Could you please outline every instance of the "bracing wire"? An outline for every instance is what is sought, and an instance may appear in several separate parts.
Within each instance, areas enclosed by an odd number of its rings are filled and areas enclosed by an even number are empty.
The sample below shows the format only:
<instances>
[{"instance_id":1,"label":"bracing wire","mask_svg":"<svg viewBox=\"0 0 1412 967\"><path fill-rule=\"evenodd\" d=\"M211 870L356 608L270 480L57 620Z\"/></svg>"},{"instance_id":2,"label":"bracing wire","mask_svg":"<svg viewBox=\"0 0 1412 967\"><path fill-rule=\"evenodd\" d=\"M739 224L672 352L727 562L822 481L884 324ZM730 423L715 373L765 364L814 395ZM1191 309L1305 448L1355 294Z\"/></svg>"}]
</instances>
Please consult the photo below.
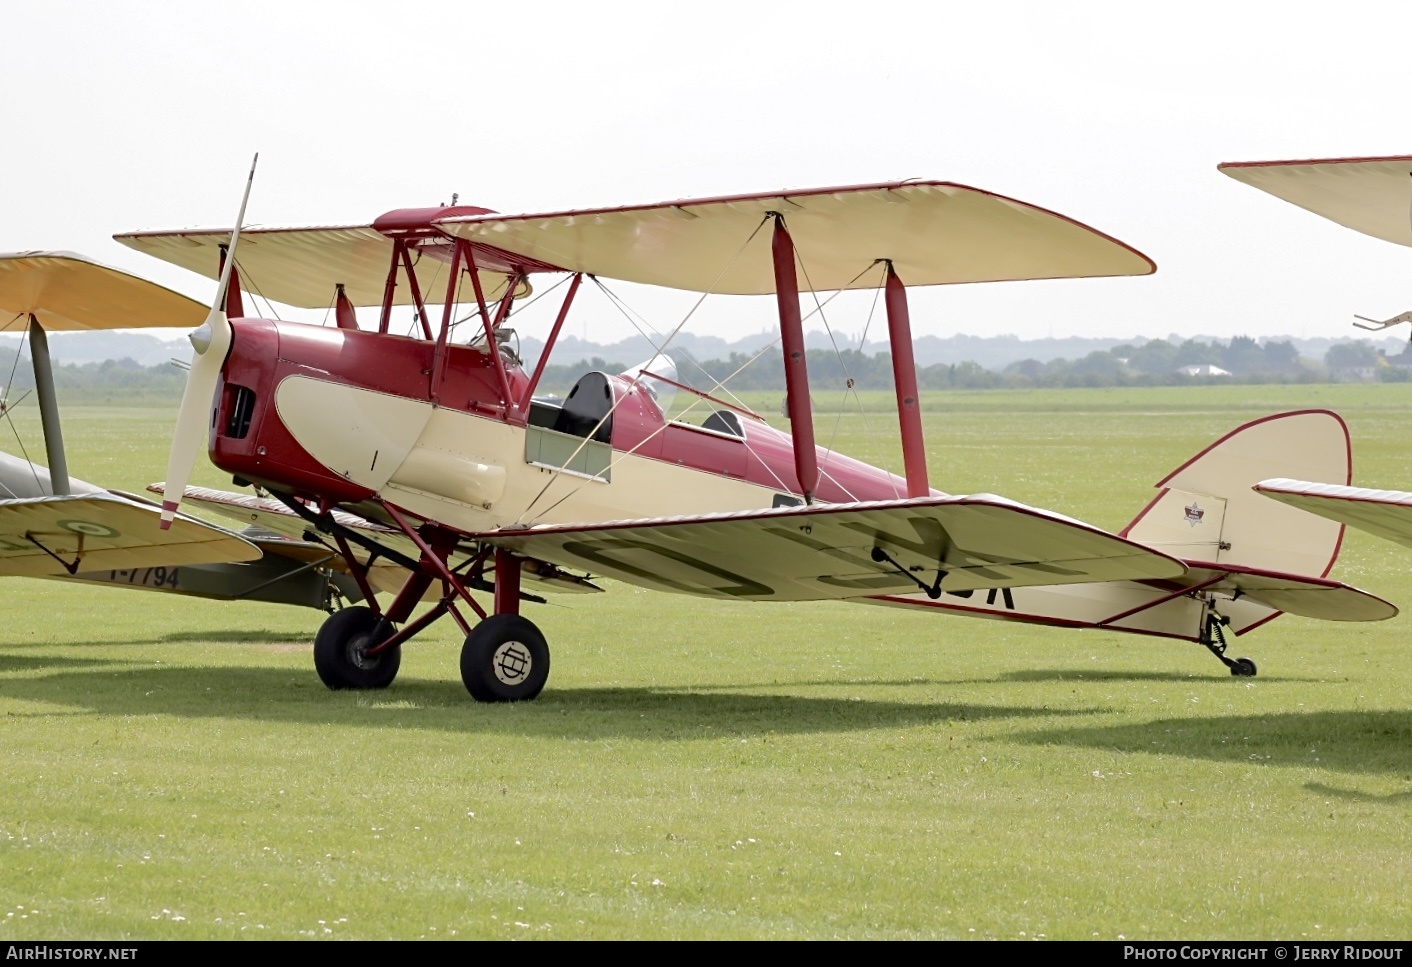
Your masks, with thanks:
<instances>
[{"instance_id":1,"label":"bracing wire","mask_svg":"<svg viewBox=\"0 0 1412 967\"><path fill-rule=\"evenodd\" d=\"M13 404L7 402L3 407L3 413L13 432L23 458L28 465L34 478L37 490L42 493L43 486L38 477L37 470L33 460L29 457L21 436L12 416L12 409L25 398L23 396ZM26 341L22 339L21 344L15 355L10 376L5 389L6 396L13 381Z\"/></svg>"},{"instance_id":2,"label":"bracing wire","mask_svg":"<svg viewBox=\"0 0 1412 967\"><path fill-rule=\"evenodd\" d=\"M608 474L625 458L637 452L640 448L665 431L671 421L664 420L662 426L658 427L627 451L618 452L605 470ZM772 476L782 490L788 491L788 487L768 462L761 458L757 451L750 447L748 441L741 437L742 442L746 448ZM725 378L722 383L737 375L775 345L777 338ZM677 421L691 412L698 405L707 401L697 396L677 415ZM578 491L577 487L547 507L544 511L546 515Z\"/></svg>"},{"instance_id":3,"label":"bracing wire","mask_svg":"<svg viewBox=\"0 0 1412 967\"><path fill-rule=\"evenodd\" d=\"M252 301L257 296L264 301L267 311L271 312L271 317L278 321L283 321L275 309L272 300L265 296L253 279L247 274L244 267L237 258L235 265L244 286L252 294ZM224 311L225 305L219 308Z\"/></svg>"},{"instance_id":4,"label":"bracing wire","mask_svg":"<svg viewBox=\"0 0 1412 967\"><path fill-rule=\"evenodd\" d=\"M724 378L718 379L698 365L712 383L711 389L707 391L707 395L711 395L724 388L728 382L763 356L780 342L781 336L777 336L760 349L751 357ZM663 426L659 427L628 450L620 453L611 461L607 469L609 473L621 460L635 452L665 430L668 423L664 422ZM765 467L782 489L788 491L788 487L768 462L760 458L758 453L744 440L747 451L755 455L761 465ZM803 317L801 321L806 321L814 315L823 313L825 307L843 291L839 290L820 302L815 296L816 308ZM707 401L698 396L682 410L677 416L678 421L687 415L697 406ZM575 488L545 509L544 513L548 513L575 493L579 488ZM848 493L850 497L854 496L834 478L821 468L821 475L825 476L844 492ZM850 286L865 274L873 266L869 266L853 277L848 284ZM760 229L757 225L756 233ZM527 507L525 513L529 512Z\"/></svg>"},{"instance_id":5,"label":"bracing wire","mask_svg":"<svg viewBox=\"0 0 1412 967\"><path fill-rule=\"evenodd\" d=\"M648 320L630 306L616 293L611 290L598 278L591 277L598 287L609 300L637 330L640 336L652 346L655 358L665 353L665 342L660 345L638 325L638 320L660 338L661 334ZM749 409L739 397L722 382L716 382L715 377L700 364L691 354L680 357L693 366L707 378L715 382L713 389L723 390L730 399L743 408Z\"/></svg>"},{"instance_id":6,"label":"bracing wire","mask_svg":"<svg viewBox=\"0 0 1412 967\"><path fill-rule=\"evenodd\" d=\"M668 335L657 352L662 353L683 328L734 265L772 216L766 214L747 237L706 289L700 295L682 319ZM600 427L611 417L627 394L614 401L608 410L588 432L575 450L564 463L569 464L577 457ZM557 468L546 483L520 514L516 522L520 522L533 508L555 482L561 478L564 467ZM640 370L634 377L629 392L640 384L645 376ZM582 480L572 490L552 506L556 506L583 487ZM637 445L645 443L646 438Z\"/></svg>"},{"instance_id":7,"label":"bracing wire","mask_svg":"<svg viewBox=\"0 0 1412 967\"><path fill-rule=\"evenodd\" d=\"M830 299L820 302L810 279L803 252L795 245L795 253L798 264L816 304L815 312L820 316L845 379L844 397L845 403L851 393L855 401L867 435L870 441L875 439L854 380L840 351L837 340L824 312L824 307L835 297L875 267L882 264L882 260L876 260L854 276L844 288L836 291ZM819 471L821 476L825 476L837 483L827 472L828 463L834 454L834 442L841 424L843 414L841 409L835 420ZM894 496L898 496L895 479L884 460L879 463L888 476L894 491ZM869 324L876 307L877 294L875 294L873 307L869 315ZM865 325L864 338L867 330Z\"/></svg>"}]
</instances>

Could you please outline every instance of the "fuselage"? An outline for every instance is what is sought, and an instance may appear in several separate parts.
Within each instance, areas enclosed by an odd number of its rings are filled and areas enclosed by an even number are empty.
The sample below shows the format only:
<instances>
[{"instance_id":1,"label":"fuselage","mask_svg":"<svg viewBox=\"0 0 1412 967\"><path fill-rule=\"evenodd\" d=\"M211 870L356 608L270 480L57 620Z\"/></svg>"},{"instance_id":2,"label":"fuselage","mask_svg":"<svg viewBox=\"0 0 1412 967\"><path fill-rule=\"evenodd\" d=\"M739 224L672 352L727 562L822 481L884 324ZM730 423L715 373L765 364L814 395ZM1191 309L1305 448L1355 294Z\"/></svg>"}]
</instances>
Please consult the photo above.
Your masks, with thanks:
<instances>
[{"instance_id":1,"label":"fuselage","mask_svg":"<svg viewBox=\"0 0 1412 967\"><path fill-rule=\"evenodd\" d=\"M446 345L443 376L433 387L437 348L433 342L387 334L254 319L238 319L216 399L210 443L210 458L220 468L251 482L318 501L354 505L377 497L460 532L479 533L516 523L567 523L755 509L800 501L790 435L701 399L680 418L669 421L648 386L624 376L590 372L562 403L537 400L522 408L504 405L493 360L483 347ZM889 499L907 495L905 479L819 447L821 478L815 497L830 502ZM525 391L530 379L514 360L501 356L513 400Z\"/></svg>"}]
</instances>

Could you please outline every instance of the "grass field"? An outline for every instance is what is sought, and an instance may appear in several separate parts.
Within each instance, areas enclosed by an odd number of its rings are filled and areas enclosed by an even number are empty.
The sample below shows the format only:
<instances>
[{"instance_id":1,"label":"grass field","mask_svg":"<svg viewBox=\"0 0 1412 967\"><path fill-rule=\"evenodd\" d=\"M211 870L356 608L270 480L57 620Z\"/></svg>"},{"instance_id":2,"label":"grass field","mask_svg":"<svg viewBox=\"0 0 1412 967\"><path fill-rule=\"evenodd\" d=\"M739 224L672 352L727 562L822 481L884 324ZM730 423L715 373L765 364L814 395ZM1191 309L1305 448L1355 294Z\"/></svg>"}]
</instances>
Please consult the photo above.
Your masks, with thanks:
<instances>
[{"instance_id":1,"label":"grass field","mask_svg":"<svg viewBox=\"0 0 1412 967\"><path fill-rule=\"evenodd\" d=\"M1106 633L1080 633L848 605L715 604L612 585L612 593L530 610L554 648L554 669L542 698L524 706L477 706L457 675L458 637L445 621L405 649L401 676L386 693L329 693L313 673L309 646L319 613L12 579L0 639L0 938L1320 938L1412 937L1407 885L1412 855L1412 659L1405 646L1410 615L1375 624L1337 625L1284 616L1234 646L1260 663L1258 679L1235 679L1198 645ZM1149 499L1154 482L1202 446L1246 419L1285 409L1327 405L1344 415L1354 436L1355 483L1412 489L1412 384L940 393L924 395L933 485L954 493L989 491L1118 529ZM66 409L73 474L130 490L162 477L171 413L165 409ZM850 414L819 398L818 437L855 456L900 469L890 397L874 396ZM1412 551L1351 532L1334 576L1412 608ZM774 414L779 394L749 401ZM196 483L226 483L209 467Z\"/></svg>"}]
</instances>

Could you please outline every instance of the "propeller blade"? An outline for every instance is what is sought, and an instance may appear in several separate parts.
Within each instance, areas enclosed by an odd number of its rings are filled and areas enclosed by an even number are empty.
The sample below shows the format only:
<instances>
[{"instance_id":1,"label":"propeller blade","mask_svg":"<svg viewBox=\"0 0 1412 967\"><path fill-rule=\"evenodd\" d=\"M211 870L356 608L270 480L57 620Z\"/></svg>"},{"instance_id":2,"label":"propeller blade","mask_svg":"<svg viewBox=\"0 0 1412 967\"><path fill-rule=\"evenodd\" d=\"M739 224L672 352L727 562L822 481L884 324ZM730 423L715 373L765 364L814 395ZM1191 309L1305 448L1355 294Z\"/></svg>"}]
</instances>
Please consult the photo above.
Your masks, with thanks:
<instances>
[{"instance_id":1,"label":"propeller blade","mask_svg":"<svg viewBox=\"0 0 1412 967\"><path fill-rule=\"evenodd\" d=\"M240 233L258 159L258 153L252 164L213 304L205 323L189 335L194 352L181 402L169 457L161 515L160 528L168 530L178 510L186 486L209 428L214 394L221 370L232 341L232 330L225 309L226 297Z\"/></svg>"}]
</instances>

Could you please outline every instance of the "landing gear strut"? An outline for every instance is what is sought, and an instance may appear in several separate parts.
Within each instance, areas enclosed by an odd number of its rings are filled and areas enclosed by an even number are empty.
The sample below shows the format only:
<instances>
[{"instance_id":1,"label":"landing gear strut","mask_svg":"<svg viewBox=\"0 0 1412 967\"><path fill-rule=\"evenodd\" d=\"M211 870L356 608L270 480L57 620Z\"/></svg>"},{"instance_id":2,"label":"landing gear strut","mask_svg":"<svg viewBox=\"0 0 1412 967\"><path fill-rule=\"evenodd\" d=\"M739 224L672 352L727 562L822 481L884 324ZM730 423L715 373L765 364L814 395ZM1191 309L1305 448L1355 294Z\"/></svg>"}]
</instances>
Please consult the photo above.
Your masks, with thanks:
<instances>
[{"instance_id":1,"label":"landing gear strut","mask_svg":"<svg viewBox=\"0 0 1412 967\"><path fill-rule=\"evenodd\" d=\"M1227 644L1222 628L1228 621L1212 608L1207 611L1202 633L1199 640L1201 644L1209 650L1224 664L1228 667L1232 676L1241 677L1254 677L1257 673L1257 667L1251 659L1244 657L1233 659L1226 657Z\"/></svg>"},{"instance_id":2,"label":"landing gear strut","mask_svg":"<svg viewBox=\"0 0 1412 967\"><path fill-rule=\"evenodd\" d=\"M543 635L533 623L519 614L520 592L520 560L498 548L494 553L494 613L487 616L469 631L461 654L461 671L463 682L473 698L483 702L525 701L535 698L546 684L550 665L549 648Z\"/></svg>"},{"instance_id":3,"label":"landing gear strut","mask_svg":"<svg viewBox=\"0 0 1412 967\"><path fill-rule=\"evenodd\" d=\"M382 509L421 553L417 559L388 548L292 498L282 498L286 505L319 529L331 533L367 605L347 607L331 615L320 628L314 644L315 667L322 681L331 689L378 689L387 687L398 673L401 644L449 613L466 634L460 665L463 681L472 698L484 702L526 701L538 696L547 681L550 665L549 648L543 635L533 623L519 614L521 600L543 601L520 591L521 559L502 548L482 546L454 570L448 563L461 542L457 534L428 522L416 528L393 506L382 502ZM373 557L382 557L408 568L409 575L387 610L379 609L369 575ZM439 581L441 598L413 620L413 609ZM493 611L489 613L471 597L468 587L494 591ZM461 602L482 620L472 626L456 607ZM370 554L365 563L353 555L349 542L361 544ZM488 559L492 559L493 586L486 581Z\"/></svg>"}]
</instances>

